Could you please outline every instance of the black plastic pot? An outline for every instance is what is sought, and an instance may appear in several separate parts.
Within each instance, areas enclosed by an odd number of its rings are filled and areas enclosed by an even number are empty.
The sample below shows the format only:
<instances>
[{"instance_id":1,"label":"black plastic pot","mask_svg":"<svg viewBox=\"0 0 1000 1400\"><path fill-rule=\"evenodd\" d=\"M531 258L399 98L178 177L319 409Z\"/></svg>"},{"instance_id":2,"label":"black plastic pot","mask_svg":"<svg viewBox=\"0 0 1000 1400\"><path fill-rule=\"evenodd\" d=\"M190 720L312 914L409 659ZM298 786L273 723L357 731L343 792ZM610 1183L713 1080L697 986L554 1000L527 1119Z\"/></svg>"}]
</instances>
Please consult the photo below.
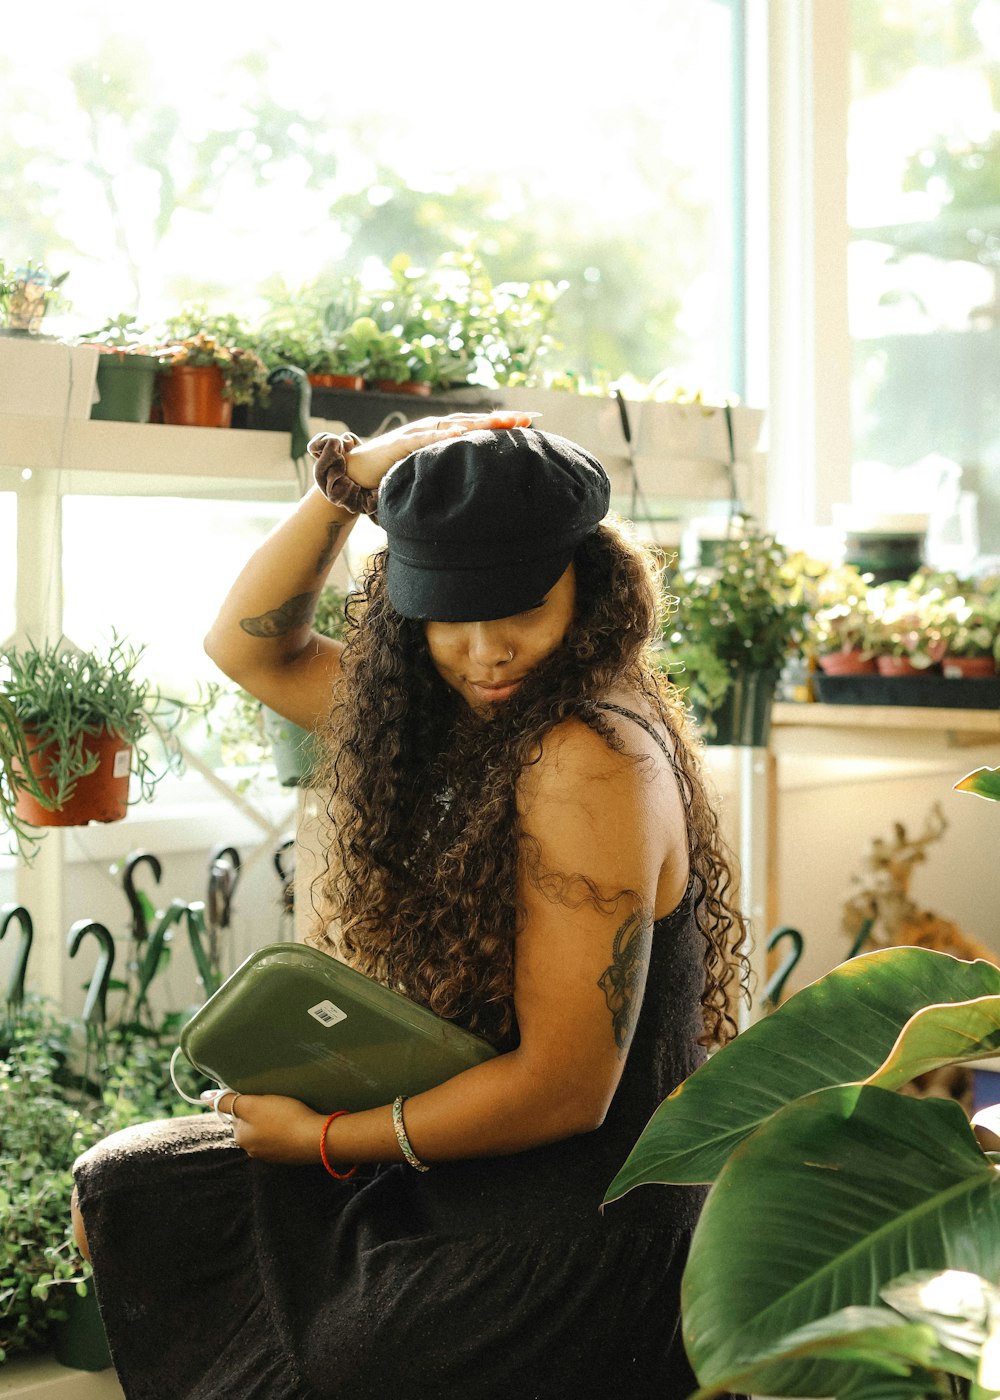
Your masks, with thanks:
<instances>
[{"instance_id":1,"label":"black plastic pot","mask_svg":"<svg viewBox=\"0 0 1000 1400\"><path fill-rule=\"evenodd\" d=\"M778 670L736 672L725 698L710 717L716 732L706 736L706 743L717 746L730 745L756 747L766 747L769 739L774 697L779 674Z\"/></svg>"}]
</instances>

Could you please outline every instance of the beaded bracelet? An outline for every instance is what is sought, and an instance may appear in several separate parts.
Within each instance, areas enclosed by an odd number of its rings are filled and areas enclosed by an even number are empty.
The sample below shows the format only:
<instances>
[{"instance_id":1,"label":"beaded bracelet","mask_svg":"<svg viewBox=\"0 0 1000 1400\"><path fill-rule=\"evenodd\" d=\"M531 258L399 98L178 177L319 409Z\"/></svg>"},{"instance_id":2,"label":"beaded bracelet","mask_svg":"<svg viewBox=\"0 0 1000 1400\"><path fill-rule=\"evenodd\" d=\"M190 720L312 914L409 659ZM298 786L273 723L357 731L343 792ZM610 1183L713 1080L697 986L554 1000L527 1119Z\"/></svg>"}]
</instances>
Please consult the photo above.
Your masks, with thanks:
<instances>
[{"instance_id":1,"label":"beaded bracelet","mask_svg":"<svg viewBox=\"0 0 1000 1400\"><path fill-rule=\"evenodd\" d=\"M393 1124L398 1144L407 1163L416 1170L422 1172L430 1171L430 1167L419 1159L413 1150L406 1133L403 1119L402 1108L407 1096L401 1095L395 1099L392 1108L392 1114Z\"/></svg>"},{"instance_id":2,"label":"beaded bracelet","mask_svg":"<svg viewBox=\"0 0 1000 1400\"><path fill-rule=\"evenodd\" d=\"M379 490L373 487L365 487L352 480L347 473L347 456L362 440L351 432L341 435L323 432L310 439L307 450L315 458L314 479L322 492L330 502L355 515L366 514L374 518Z\"/></svg>"},{"instance_id":3,"label":"beaded bracelet","mask_svg":"<svg viewBox=\"0 0 1000 1400\"><path fill-rule=\"evenodd\" d=\"M322 1128L320 1140L320 1156L322 1163L328 1174L339 1180L347 1180L357 1172L357 1165L352 1166L346 1173L340 1173L334 1170L330 1163L327 1155L326 1142L327 1133L332 1122L337 1118L348 1114L349 1110L341 1110L331 1113L326 1119Z\"/></svg>"}]
</instances>

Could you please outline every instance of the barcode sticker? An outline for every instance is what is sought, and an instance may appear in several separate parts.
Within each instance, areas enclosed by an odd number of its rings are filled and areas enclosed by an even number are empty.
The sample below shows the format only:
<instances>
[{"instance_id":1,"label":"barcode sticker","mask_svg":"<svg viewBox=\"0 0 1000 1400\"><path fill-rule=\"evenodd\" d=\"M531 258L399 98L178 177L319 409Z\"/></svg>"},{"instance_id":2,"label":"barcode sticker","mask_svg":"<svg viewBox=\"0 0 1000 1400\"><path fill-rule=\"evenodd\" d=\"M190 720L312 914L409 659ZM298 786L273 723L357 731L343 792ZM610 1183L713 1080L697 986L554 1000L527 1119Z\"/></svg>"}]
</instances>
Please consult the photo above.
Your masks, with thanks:
<instances>
[{"instance_id":1,"label":"barcode sticker","mask_svg":"<svg viewBox=\"0 0 1000 1400\"><path fill-rule=\"evenodd\" d=\"M125 748L116 751L113 762L113 778L118 779L128 776L130 772L131 760L131 748Z\"/></svg>"},{"instance_id":2,"label":"barcode sticker","mask_svg":"<svg viewBox=\"0 0 1000 1400\"><path fill-rule=\"evenodd\" d=\"M346 1019L347 1013L328 1000L324 1000L309 1009L309 1014L326 1027L331 1027Z\"/></svg>"}]
</instances>

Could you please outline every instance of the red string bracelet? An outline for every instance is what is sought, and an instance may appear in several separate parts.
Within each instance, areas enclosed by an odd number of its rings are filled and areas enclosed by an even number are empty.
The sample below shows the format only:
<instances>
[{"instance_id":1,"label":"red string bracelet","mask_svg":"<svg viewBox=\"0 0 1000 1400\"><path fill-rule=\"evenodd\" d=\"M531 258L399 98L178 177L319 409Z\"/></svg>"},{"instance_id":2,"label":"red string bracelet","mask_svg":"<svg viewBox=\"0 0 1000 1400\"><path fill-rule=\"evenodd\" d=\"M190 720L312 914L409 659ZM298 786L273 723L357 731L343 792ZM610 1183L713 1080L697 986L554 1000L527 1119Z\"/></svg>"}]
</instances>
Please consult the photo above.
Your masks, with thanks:
<instances>
[{"instance_id":1,"label":"red string bracelet","mask_svg":"<svg viewBox=\"0 0 1000 1400\"><path fill-rule=\"evenodd\" d=\"M329 1161L326 1148L326 1138L330 1126L335 1119L348 1114L349 1110L339 1110L330 1114L326 1119L322 1128L320 1140L320 1156L323 1165L328 1174L339 1180L344 1180L354 1176L357 1170L357 1165L352 1166L347 1172L341 1173L334 1170Z\"/></svg>"}]
</instances>

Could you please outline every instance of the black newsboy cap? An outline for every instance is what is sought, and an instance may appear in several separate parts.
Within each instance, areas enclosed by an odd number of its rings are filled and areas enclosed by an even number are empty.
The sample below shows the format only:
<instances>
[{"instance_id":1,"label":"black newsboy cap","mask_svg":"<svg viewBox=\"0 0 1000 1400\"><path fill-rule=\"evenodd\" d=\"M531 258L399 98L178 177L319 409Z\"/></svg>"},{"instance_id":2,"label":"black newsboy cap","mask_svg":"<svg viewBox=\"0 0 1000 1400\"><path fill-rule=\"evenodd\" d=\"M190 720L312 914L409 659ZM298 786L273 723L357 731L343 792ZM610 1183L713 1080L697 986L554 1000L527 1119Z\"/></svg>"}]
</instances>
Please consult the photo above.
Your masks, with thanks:
<instances>
[{"instance_id":1,"label":"black newsboy cap","mask_svg":"<svg viewBox=\"0 0 1000 1400\"><path fill-rule=\"evenodd\" d=\"M489 620L514 615L537 605L566 569L579 542L594 531L609 509L610 487L604 467L586 450L558 435L517 428L477 430L418 450L392 467L382 482L378 496L377 519L388 535L387 583L391 604L406 618L451 622Z\"/></svg>"}]
</instances>

